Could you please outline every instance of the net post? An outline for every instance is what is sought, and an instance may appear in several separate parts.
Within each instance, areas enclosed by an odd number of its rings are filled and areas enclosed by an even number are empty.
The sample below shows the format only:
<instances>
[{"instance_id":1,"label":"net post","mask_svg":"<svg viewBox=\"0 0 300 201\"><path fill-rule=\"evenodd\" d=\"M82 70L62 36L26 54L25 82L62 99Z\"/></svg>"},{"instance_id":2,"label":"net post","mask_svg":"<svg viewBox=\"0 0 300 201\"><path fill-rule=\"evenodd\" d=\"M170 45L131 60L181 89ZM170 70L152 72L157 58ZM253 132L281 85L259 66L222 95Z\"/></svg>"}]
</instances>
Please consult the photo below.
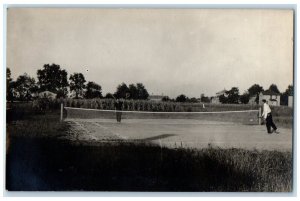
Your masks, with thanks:
<instances>
[{"instance_id":1,"label":"net post","mask_svg":"<svg viewBox=\"0 0 300 201\"><path fill-rule=\"evenodd\" d=\"M262 110L260 106L259 108L259 111L258 116L259 114L258 120L258 124L261 125L261 114Z\"/></svg>"},{"instance_id":2,"label":"net post","mask_svg":"<svg viewBox=\"0 0 300 201\"><path fill-rule=\"evenodd\" d=\"M60 121L63 121L63 102L61 102L61 108L60 117Z\"/></svg>"}]
</instances>

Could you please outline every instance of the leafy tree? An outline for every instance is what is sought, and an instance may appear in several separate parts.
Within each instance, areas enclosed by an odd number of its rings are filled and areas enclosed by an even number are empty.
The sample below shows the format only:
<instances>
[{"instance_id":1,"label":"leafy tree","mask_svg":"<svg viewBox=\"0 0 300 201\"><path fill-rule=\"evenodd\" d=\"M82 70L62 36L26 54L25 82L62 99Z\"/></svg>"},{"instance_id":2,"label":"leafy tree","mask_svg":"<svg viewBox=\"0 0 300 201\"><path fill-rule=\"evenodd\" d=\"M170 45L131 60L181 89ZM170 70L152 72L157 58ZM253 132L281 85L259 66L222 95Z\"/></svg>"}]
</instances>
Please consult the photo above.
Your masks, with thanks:
<instances>
[{"instance_id":1,"label":"leafy tree","mask_svg":"<svg viewBox=\"0 0 300 201\"><path fill-rule=\"evenodd\" d=\"M43 67L43 69L39 69L37 72L38 81L39 91L43 91L47 90L52 92L54 93L58 93L64 96L66 96L68 92L67 87L68 86L67 73L66 71L60 68L60 65L52 64L53 65L45 64Z\"/></svg>"},{"instance_id":2,"label":"leafy tree","mask_svg":"<svg viewBox=\"0 0 300 201\"><path fill-rule=\"evenodd\" d=\"M102 98L102 90L101 86L97 84L94 82L88 82L86 86L85 98L91 99L94 98Z\"/></svg>"},{"instance_id":3,"label":"leafy tree","mask_svg":"<svg viewBox=\"0 0 300 201\"><path fill-rule=\"evenodd\" d=\"M293 85L289 85L285 92L288 96L293 96L294 94L294 89Z\"/></svg>"},{"instance_id":4,"label":"leafy tree","mask_svg":"<svg viewBox=\"0 0 300 201\"><path fill-rule=\"evenodd\" d=\"M251 86L248 90L249 95L250 97L255 96L256 96L255 102L258 104L259 102L259 94L264 91L263 87L257 84L255 84Z\"/></svg>"},{"instance_id":5,"label":"leafy tree","mask_svg":"<svg viewBox=\"0 0 300 201\"><path fill-rule=\"evenodd\" d=\"M210 98L205 96L204 94L201 94L200 101L205 103L209 103L210 102Z\"/></svg>"},{"instance_id":6,"label":"leafy tree","mask_svg":"<svg viewBox=\"0 0 300 201\"><path fill-rule=\"evenodd\" d=\"M196 103L198 102L197 98L193 97L187 100L189 101L187 102Z\"/></svg>"},{"instance_id":7,"label":"leafy tree","mask_svg":"<svg viewBox=\"0 0 300 201\"><path fill-rule=\"evenodd\" d=\"M86 81L82 73L75 73L71 75L69 79L70 79L70 90L75 92L75 98L78 98L80 94L81 96L83 95L83 91L85 87L85 83Z\"/></svg>"},{"instance_id":8,"label":"leafy tree","mask_svg":"<svg viewBox=\"0 0 300 201\"><path fill-rule=\"evenodd\" d=\"M167 102L171 100L170 99L169 96L164 96L162 99L163 102Z\"/></svg>"},{"instance_id":9,"label":"leafy tree","mask_svg":"<svg viewBox=\"0 0 300 201\"><path fill-rule=\"evenodd\" d=\"M130 84L128 88L125 83L121 83L123 84L118 85L116 92L114 94L116 98L127 98L137 100L137 99L141 99L146 100L149 96L149 94L145 87L142 83L132 84Z\"/></svg>"},{"instance_id":10,"label":"leafy tree","mask_svg":"<svg viewBox=\"0 0 300 201\"><path fill-rule=\"evenodd\" d=\"M114 98L113 94L109 93L108 92L105 96L105 98L110 99L114 99Z\"/></svg>"},{"instance_id":11,"label":"leafy tree","mask_svg":"<svg viewBox=\"0 0 300 201\"><path fill-rule=\"evenodd\" d=\"M63 89L65 90L58 90L56 94L56 98L66 98L67 97L67 93L68 93L67 89Z\"/></svg>"},{"instance_id":12,"label":"leafy tree","mask_svg":"<svg viewBox=\"0 0 300 201\"><path fill-rule=\"evenodd\" d=\"M233 87L228 91L226 92L227 96L227 101L228 99L227 103L236 104L240 103L239 102L239 89L237 87Z\"/></svg>"},{"instance_id":13,"label":"leafy tree","mask_svg":"<svg viewBox=\"0 0 300 201\"><path fill-rule=\"evenodd\" d=\"M12 81L11 75L11 71L10 68L7 68L6 71L6 78L7 84Z\"/></svg>"},{"instance_id":14,"label":"leafy tree","mask_svg":"<svg viewBox=\"0 0 300 201\"><path fill-rule=\"evenodd\" d=\"M134 84L130 84L129 87L129 92L130 96L127 98L131 99L135 99L133 100L138 99L139 99L138 89L137 88Z\"/></svg>"},{"instance_id":15,"label":"leafy tree","mask_svg":"<svg viewBox=\"0 0 300 201\"><path fill-rule=\"evenodd\" d=\"M118 98L127 98L127 93L128 95L130 91L129 90L128 86L124 83L123 83L119 85L118 86L116 92L114 94L115 97Z\"/></svg>"},{"instance_id":16,"label":"leafy tree","mask_svg":"<svg viewBox=\"0 0 300 201\"><path fill-rule=\"evenodd\" d=\"M6 97L7 101L13 101L13 97L14 98L13 96L14 84L15 83L12 79L11 77L11 73L10 68L7 68L6 73Z\"/></svg>"},{"instance_id":17,"label":"leafy tree","mask_svg":"<svg viewBox=\"0 0 300 201\"><path fill-rule=\"evenodd\" d=\"M180 95L176 97L176 102L186 102L188 98L183 94Z\"/></svg>"},{"instance_id":18,"label":"leafy tree","mask_svg":"<svg viewBox=\"0 0 300 201\"><path fill-rule=\"evenodd\" d=\"M273 84L271 84L269 88L269 90L276 93L280 93L279 89L278 89L277 85Z\"/></svg>"},{"instance_id":19,"label":"leafy tree","mask_svg":"<svg viewBox=\"0 0 300 201\"><path fill-rule=\"evenodd\" d=\"M247 104L249 102L250 98L250 97L249 93L246 92L240 96L240 102L244 104Z\"/></svg>"},{"instance_id":20,"label":"leafy tree","mask_svg":"<svg viewBox=\"0 0 300 201\"><path fill-rule=\"evenodd\" d=\"M16 89L15 91L16 82L12 80L12 81L9 82L7 88L7 95L6 93L7 97L7 101L9 101L13 102L16 98Z\"/></svg>"},{"instance_id":21,"label":"leafy tree","mask_svg":"<svg viewBox=\"0 0 300 201\"><path fill-rule=\"evenodd\" d=\"M251 86L248 90L249 95L252 96L256 95L263 91L264 91L263 87L257 84L255 84Z\"/></svg>"},{"instance_id":22,"label":"leafy tree","mask_svg":"<svg viewBox=\"0 0 300 201\"><path fill-rule=\"evenodd\" d=\"M223 94L219 96L219 101L223 104L229 103L228 102L228 98Z\"/></svg>"},{"instance_id":23,"label":"leafy tree","mask_svg":"<svg viewBox=\"0 0 300 201\"><path fill-rule=\"evenodd\" d=\"M138 83L136 84L138 95L138 99L142 99L144 100L148 99L149 95L149 94L145 87L142 83Z\"/></svg>"},{"instance_id":24,"label":"leafy tree","mask_svg":"<svg viewBox=\"0 0 300 201\"><path fill-rule=\"evenodd\" d=\"M18 95L18 99L22 101L26 101L31 100L32 96L33 98L33 92L34 94L37 90L37 87L35 83L35 79L33 78L32 78L25 73L24 74L19 76L14 84L14 88L16 92Z\"/></svg>"}]
</instances>

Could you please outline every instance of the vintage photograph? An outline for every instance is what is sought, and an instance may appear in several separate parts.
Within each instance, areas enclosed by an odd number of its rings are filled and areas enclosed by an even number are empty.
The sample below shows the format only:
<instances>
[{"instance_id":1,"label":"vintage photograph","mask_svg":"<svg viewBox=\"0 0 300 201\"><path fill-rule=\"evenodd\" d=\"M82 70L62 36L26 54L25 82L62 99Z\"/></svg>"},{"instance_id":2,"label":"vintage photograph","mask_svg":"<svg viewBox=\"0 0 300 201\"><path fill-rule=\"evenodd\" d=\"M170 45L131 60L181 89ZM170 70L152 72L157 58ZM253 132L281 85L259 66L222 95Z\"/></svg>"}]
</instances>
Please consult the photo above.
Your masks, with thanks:
<instances>
[{"instance_id":1,"label":"vintage photograph","mask_svg":"<svg viewBox=\"0 0 300 201\"><path fill-rule=\"evenodd\" d=\"M53 8L7 7L6 23L6 134L5 187L7 191L63 191L130 192L293 192L293 161L294 49L294 9L262 9L138 8L73 8L61 7Z\"/></svg>"}]
</instances>

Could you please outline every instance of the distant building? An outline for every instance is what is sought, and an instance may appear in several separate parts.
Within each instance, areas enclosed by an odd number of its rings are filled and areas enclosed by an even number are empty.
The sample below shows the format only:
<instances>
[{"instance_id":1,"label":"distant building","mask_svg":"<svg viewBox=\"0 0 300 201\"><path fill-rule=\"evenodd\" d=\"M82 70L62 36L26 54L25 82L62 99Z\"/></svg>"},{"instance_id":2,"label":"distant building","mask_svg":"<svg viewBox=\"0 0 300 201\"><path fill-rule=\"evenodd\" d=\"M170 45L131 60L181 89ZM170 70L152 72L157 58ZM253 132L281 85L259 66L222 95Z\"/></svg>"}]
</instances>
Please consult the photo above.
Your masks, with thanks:
<instances>
[{"instance_id":1,"label":"distant building","mask_svg":"<svg viewBox=\"0 0 300 201\"><path fill-rule=\"evenodd\" d=\"M49 91L42 91L44 92L40 92L38 95L39 98L43 98L54 99L56 98L57 94Z\"/></svg>"},{"instance_id":2,"label":"distant building","mask_svg":"<svg viewBox=\"0 0 300 201\"><path fill-rule=\"evenodd\" d=\"M211 97L211 103L214 104L220 104L219 97L213 96L215 97Z\"/></svg>"},{"instance_id":3,"label":"distant building","mask_svg":"<svg viewBox=\"0 0 300 201\"><path fill-rule=\"evenodd\" d=\"M69 92L68 97L73 99L76 98L76 92L72 91L73 92ZM79 93L77 96L78 99L82 99L83 98L83 94Z\"/></svg>"},{"instance_id":4,"label":"distant building","mask_svg":"<svg viewBox=\"0 0 300 201\"><path fill-rule=\"evenodd\" d=\"M265 91L260 93L259 96L259 104L262 104L262 100L265 99L268 103L270 105L276 106L280 106L280 94L269 90L267 90Z\"/></svg>"},{"instance_id":5,"label":"distant building","mask_svg":"<svg viewBox=\"0 0 300 201\"><path fill-rule=\"evenodd\" d=\"M162 99L166 96L160 95L150 95L148 98L149 100L154 101L162 101Z\"/></svg>"},{"instance_id":6,"label":"distant building","mask_svg":"<svg viewBox=\"0 0 300 201\"><path fill-rule=\"evenodd\" d=\"M221 102L220 103L219 98L221 95L225 95L223 96L227 97L226 90L225 89L216 93L216 96L212 97L211 98L211 103L216 104L220 104Z\"/></svg>"},{"instance_id":7,"label":"distant building","mask_svg":"<svg viewBox=\"0 0 300 201\"><path fill-rule=\"evenodd\" d=\"M293 96L288 96L288 107L293 107Z\"/></svg>"},{"instance_id":8,"label":"distant building","mask_svg":"<svg viewBox=\"0 0 300 201\"><path fill-rule=\"evenodd\" d=\"M225 95L223 96L227 97L226 90L225 89L221 91L216 93L217 98L218 97L222 95Z\"/></svg>"}]
</instances>

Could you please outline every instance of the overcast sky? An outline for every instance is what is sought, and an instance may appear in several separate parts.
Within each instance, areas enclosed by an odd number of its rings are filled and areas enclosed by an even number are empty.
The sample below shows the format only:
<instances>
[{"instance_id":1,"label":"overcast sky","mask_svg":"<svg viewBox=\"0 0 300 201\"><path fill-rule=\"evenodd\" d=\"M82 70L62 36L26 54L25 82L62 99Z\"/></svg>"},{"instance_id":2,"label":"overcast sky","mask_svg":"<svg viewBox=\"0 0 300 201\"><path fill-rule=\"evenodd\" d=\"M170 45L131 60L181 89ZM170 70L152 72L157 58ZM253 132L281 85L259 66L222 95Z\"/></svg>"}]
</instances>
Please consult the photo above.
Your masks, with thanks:
<instances>
[{"instance_id":1,"label":"overcast sky","mask_svg":"<svg viewBox=\"0 0 300 201\"><path fill-rule=\"evenodd\" d=\"M140 82L144 84L150 94L162 94L174 97L182 93L190 97L200 97L201 92L211 96L224 88L239 87L241 94L255 83L262 85L266 89L273 83L277 84L280 91L284 91L293 81L293 12L286 10L213 10L189 9L68 9L30 9L10 8L8 12L7 31L7 65L11 70L14 79L25 72L36 78L36 71L42 68L44 64L58 64L70 74L77 72L83 73L87 81L93 81L101 85L104 95L108 92L115 92L116 86L122 82L127 84Z\"/></svg>"}]
</instances>

